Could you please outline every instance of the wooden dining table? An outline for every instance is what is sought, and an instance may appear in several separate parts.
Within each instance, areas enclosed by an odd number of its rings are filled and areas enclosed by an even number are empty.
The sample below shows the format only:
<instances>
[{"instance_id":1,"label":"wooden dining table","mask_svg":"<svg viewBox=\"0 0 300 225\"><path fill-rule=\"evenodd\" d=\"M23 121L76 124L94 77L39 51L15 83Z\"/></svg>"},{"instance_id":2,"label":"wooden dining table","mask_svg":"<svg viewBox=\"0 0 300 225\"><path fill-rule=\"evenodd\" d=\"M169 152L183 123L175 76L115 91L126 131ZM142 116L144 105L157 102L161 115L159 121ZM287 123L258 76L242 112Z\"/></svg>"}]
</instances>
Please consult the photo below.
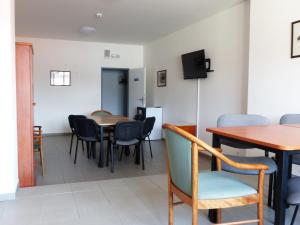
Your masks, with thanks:
<instances>
[{"instance_id":1,"label":"wooden dining table","mask_svg":"<svg viewBox=\"0 0 300 225\"><path fill-rule=\"evenodd\" d=\"M258 126L227 127L223 128L207 128L206 131L212 133L213 137L212 144L216 149L221 147L221 140L226 139L240 144L244 143L252 145L255 148L275 153L278 169L275 187L276 187L274 200L275 212L275 225L284 225L287 205L286 201L288 184L288 180L291 176L292 164L292 155L300 153L300 124L296 124L280 125ZM212 222L216 222L217 215L216 210L210 210L209 217ZM216 170L216 159L213 158L211 166L212 170Z\"/></svg>"},{"instance_id":2,"label":"wooden dining table","mask_svg":"<svg viewBox=\"0 0 300 225\"><path fill-rule=\"evenodd\" d=\"M103 133L104 135L104 128L107 127L111 127L115 126L118 122L123 122L130 121L130 119L129 118L125 116L115 115L107 115L105 116L88 116L89 119L93 119L99 126L100 130L100 154L99 158L98 167L103 167L104 151L104 147L103 143L104 139Z\"/></svg>"}]
</instances>

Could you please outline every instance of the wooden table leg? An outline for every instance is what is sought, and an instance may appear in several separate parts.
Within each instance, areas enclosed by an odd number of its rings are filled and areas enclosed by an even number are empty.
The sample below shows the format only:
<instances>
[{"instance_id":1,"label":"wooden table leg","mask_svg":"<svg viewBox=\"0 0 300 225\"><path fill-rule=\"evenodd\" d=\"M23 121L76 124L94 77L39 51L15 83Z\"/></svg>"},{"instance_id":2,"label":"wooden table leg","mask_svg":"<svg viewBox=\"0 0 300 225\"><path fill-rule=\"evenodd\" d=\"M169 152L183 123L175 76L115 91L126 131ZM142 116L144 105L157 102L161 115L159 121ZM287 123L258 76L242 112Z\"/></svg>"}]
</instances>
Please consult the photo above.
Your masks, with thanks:
<instances>
[{"instance_id":1,"label":"wooden table leg","mask_svg":"<svg viewBox=\"0 0 300 225\"><path fill-rule=\"evenodd\" d=\"M210 209L209 212L208 216L210 221L213 223L217 223L217 209ZM220 140L219 136L215 134L213 134L213 138L212 145L214 148L219 148L221 147ZM217 164L216 157L214 156L212 156L211 163L211 169L212 171L216 171L217 169Z\"/></svg>"},{"instance_id":2,"label":"wooden table leg","mask_svg":"<svg viewBox=\"0 0 300 225\"><path fill-rule=\"evenodd\" d=\"M285 223L285 217L286 209L287 203L286 205L287 189L289 173L289 156L288 151L281 151L276 154L278 169L276 183L275 204L275 225L284 225Z\"/></svg>"},{"instance_id":3,"label":"wooden table leg","mask_svg":"<svg viewBox=\"0 0 300 225\"><path fill-rule=\"evenodd\" d=\"M99 158L98 167L102 167L101 168L103 167L104 151L104 145L103 140L104 142L103 133L103 126L98 127L100 128L100 147ZM112 155L111 157L113 157Z\"/></svg>"}]
</instances>

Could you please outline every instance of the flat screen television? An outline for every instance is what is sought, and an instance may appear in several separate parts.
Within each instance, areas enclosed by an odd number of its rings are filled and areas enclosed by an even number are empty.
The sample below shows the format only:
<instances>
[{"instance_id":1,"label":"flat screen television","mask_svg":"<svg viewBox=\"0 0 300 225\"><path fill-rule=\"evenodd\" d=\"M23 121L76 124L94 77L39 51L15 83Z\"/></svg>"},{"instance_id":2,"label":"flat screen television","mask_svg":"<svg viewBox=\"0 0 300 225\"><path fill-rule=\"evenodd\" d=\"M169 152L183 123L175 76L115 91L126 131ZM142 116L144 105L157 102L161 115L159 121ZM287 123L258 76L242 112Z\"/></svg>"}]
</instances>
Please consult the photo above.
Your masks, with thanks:
<instances>
[{"instance_id":1,"label":"flat screen television","mask_svg":"<svg viewBox=\"0 0 300 225\"><path fill-rule=\"evenodd\" d=\"M192 79L203 78L207 78L207 71L206 64L205 53L204 49L202 50L201 50L181 55L183 67L184 79Z\"/></svg>"}]
</instances>

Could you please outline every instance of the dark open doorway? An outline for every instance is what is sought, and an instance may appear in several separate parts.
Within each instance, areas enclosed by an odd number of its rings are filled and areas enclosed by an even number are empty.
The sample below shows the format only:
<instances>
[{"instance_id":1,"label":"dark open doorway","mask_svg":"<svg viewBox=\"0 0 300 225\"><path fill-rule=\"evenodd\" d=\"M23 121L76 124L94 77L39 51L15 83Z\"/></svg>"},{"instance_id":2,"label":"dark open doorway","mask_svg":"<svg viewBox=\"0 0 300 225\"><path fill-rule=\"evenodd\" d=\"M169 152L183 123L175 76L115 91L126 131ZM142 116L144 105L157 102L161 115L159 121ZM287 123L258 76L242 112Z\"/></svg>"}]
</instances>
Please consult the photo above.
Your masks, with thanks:
<instances>
[{"instance_id":1,"label":"dark open doorway","mask_svg":"<svg viewBox=\"0 0 300 225\"><path fill-rule=\"evenodd\" d=\"M101 101L102 109L109 111L114 115L119 115L128 116L128 74L129 70L127 69L102 68L101 75Z\"/></svg>"}]
</instances>

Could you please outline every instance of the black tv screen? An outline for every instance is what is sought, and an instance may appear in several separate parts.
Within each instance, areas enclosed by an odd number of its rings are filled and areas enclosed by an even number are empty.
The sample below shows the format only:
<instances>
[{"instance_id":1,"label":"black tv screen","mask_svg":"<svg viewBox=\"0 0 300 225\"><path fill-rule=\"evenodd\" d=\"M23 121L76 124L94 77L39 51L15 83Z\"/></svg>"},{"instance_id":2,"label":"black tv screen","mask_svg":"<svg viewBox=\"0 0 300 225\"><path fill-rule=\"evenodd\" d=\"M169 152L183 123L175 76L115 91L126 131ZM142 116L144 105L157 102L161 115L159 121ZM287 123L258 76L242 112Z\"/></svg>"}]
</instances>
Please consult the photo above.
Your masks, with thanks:
<instances>
[{"instance_id":1,"label":"black tv screen","mask_svg":"<svg viewBox=\"0 0 300 225\"><path fill-rule=\"evenodd\" d=\"M204 49L202 50L201 50L181 55L183 67L184 79L192 79L203 78L207 78L207 72L205 58L205 53Z\"/></svg>"}]
</instances>

